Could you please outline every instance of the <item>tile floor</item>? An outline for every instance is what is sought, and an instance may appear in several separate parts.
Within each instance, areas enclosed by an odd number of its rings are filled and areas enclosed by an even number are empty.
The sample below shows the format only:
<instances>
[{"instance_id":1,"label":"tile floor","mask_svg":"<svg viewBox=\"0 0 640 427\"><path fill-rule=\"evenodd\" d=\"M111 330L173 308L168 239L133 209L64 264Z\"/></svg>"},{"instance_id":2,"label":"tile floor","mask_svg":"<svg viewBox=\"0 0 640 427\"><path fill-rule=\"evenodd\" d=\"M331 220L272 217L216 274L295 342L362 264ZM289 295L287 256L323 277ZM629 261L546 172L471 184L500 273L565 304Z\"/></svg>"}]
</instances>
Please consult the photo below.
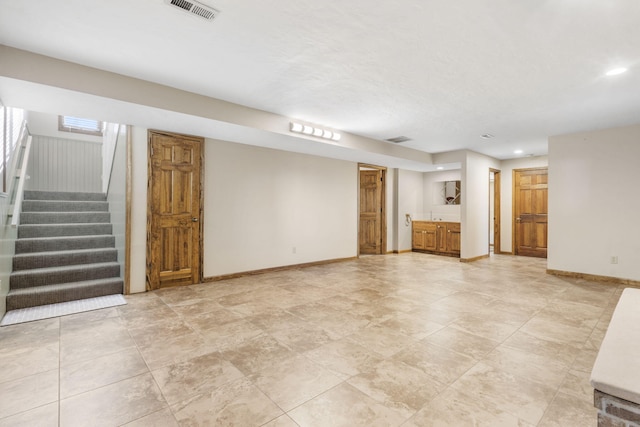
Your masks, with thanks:
<instances>
[{"instance_id":1,"label":"tile floor","mask_svg":"<svg viewBox=\"0 0 640 427\"><path fill-rule=\"evenodd\" d=\"M546 260L497 255L468 265L451 258L411 253L357 260L128 296L129 305L0 328L0 426L400 426L596 426L589 374L622 286L545 275Z\"/></svg>"}]
</instances>

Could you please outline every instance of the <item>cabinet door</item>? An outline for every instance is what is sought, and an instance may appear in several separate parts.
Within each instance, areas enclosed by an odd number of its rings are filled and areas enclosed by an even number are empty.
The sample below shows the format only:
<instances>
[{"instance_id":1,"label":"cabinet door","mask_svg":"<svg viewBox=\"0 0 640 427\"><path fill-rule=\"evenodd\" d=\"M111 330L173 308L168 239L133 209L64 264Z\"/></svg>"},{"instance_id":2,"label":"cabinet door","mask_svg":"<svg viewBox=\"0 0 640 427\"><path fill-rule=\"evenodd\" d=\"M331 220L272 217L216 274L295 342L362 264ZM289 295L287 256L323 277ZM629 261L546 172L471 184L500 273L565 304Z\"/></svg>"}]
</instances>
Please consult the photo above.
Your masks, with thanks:
<instances>
[{"instance_id":1,"label":"cabinet door","mask_svg":"<svg viewBox=\"0 0 640 427\"><path fill-rule=\"evenodd\" d=\"M424 234L422 230L418 229L414 229L413 231L412 238L412 247L413 249L417 249L424 250Z\"/></svg>"},{"instance_id":2,"label":"cabinet door","mask_svg":"<svg viewBox=\"0 0 640 427\"><path fill-rule=\"evenodd\" d=\"M437 250L437 229L434 224L424 228L423 234L424 250L435 251Z\"/></svg>"},{"instance_id":3,"label":"cabinet door","mask_svg":"<svg viewBox=\"0 0 640 427\"><path fill-rule=\"evenodd\" d=\"M446 250L447 252L459 254L460 252L460 223L448 223L446 227L447 231L446 236Z\"/></svg>"}]
</instances>

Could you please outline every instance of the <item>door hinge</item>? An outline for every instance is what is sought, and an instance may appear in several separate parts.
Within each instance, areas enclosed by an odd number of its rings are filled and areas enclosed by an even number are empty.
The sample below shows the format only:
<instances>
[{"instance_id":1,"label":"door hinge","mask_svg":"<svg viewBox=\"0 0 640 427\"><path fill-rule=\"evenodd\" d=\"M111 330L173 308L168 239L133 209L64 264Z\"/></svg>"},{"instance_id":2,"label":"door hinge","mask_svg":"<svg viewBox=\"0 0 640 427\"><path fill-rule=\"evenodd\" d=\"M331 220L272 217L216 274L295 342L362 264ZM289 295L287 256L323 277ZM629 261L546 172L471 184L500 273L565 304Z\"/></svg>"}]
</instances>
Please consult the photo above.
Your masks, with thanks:
<instances>
[{"instance_id":1,"label":"door hinge","mask_svg":"<svg viewBox=\"0 0 640 427\"><path fill-rule=\"evenodd\" d=\"M151 150L150 149L151 153L152 158L154 155L154 149L152 144L150 148Z\"/></svg>"}]
</instances>

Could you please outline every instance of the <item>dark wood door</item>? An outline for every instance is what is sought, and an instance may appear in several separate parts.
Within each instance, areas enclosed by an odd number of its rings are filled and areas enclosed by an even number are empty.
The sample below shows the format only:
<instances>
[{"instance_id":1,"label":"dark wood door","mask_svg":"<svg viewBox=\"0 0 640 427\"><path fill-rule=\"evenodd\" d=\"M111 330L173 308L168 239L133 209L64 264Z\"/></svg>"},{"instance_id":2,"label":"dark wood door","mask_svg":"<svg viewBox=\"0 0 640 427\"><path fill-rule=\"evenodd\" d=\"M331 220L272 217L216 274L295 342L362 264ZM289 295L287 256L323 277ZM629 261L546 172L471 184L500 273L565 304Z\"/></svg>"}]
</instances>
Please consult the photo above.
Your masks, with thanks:
<instances>
[{"instance_id":1,"label":"dark wood door","mask_svg":"<svg viewBox=\"0 0 640 427\"><path fill-rule=\"evenodd\" d=\"M546 167L534 169L514 170L514 204L515 254L518 255L547 258L548 206L548 172Z\"/></svg>"},{"instance_id":2,"label":"dark wood door","mask_svg":"<svg viewBox=\"0 0 640 427\"><path fill-rule=\"evenodd\" d=\"M201 282L201 196L201 188L203 144L204 140L200 138L153 131L149 131L149 157L147 270L147 288L151 290L170 286L194 284Z\"/></svg>"},{"instance_id":3,"label":"dark wood door","mask_svg":"<svg viewBox=\"0 0 640 427\"><path fill-rule=\"evenodd\" d=\"M383 212L382 203L383 197L382 188L383 170L360 170L360 205L359 228L359 250L360 254L382 254L382 244Z\"/></svg>"}]
</instances>

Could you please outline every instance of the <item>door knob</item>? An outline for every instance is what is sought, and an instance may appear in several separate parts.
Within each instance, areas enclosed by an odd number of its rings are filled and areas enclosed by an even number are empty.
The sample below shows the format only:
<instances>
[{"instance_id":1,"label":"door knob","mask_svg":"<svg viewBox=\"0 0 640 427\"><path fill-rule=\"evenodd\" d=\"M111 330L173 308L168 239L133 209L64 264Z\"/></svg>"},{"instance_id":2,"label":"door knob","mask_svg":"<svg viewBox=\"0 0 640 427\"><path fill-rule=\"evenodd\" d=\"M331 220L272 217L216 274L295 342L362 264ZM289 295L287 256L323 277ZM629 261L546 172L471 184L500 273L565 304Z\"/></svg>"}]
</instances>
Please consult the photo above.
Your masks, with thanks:
<instances>
[{"instance_id":1,"label":"door knob","mask_svg":"<svg viewBox=\"0 0 640 427\"><path fill-rule=\"evenodd\" d=\"M191 218L192 222L198 222L199 220L198 218L194 217Z\"/></svg>"}]
</instances>

